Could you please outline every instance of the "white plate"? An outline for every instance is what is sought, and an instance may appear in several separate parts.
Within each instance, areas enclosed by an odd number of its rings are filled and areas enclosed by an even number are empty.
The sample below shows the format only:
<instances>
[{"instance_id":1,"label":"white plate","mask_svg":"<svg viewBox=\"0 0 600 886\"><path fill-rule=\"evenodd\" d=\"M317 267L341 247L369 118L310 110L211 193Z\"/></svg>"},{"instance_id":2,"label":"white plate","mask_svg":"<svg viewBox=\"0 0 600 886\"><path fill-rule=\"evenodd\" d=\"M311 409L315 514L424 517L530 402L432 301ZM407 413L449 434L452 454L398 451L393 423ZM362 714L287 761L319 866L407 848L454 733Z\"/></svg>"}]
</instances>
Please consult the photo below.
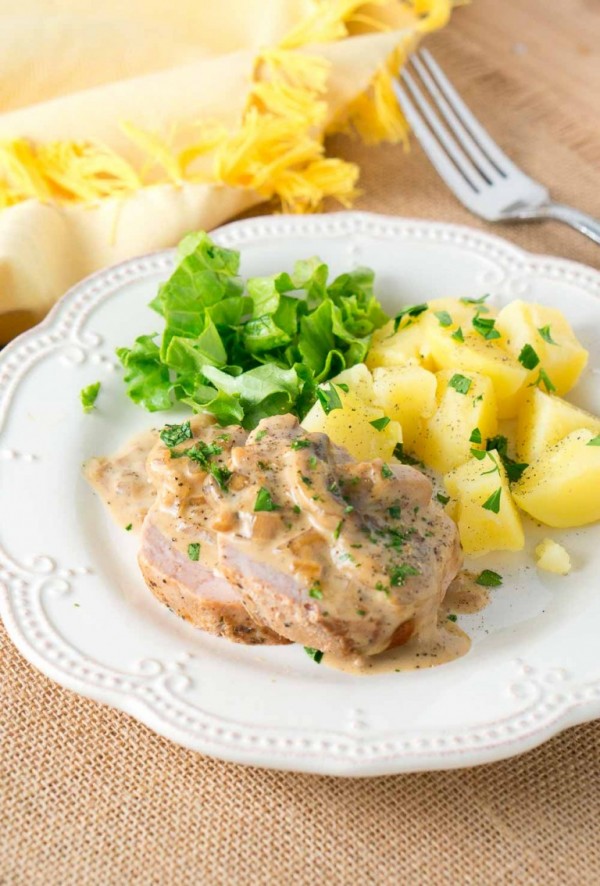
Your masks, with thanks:
<instances>
[{"instance_id":1,"label":"white plate","mask_svg":"<svg viewBox=\"0 0 600 886\"><path fill-rule=\"evenodd\" d=\"M506 578L484 612L459 619L474 640L467 657L431 670L360 678L319 667L298 647L245 648L200 633L174 616L148 593L136 567L136 541L113 524L80 475L80 464L90 455L110 452L140 428L161 423L165 414L153 417L127 400L113 349L161 325L147 304L172 267L171 251L129 261L90 277L66 295L43 324L17 339L0 356L0 597L2 614L13 641L33 664L62 685L130 713L161 734L188 747L224 759L260 766L341 775L368 775L471 765L500 759L535 746L563 728L600 715L600 660L597 640L600 622L600 534L597 527L558 533L529 524L524 555L497 555L477 561L478 568L493 567ZM592 355L591 365L572 398L577 403L600 412L600 274L574 263L527 254L497 238L450 225L345 213L303 218L259 218L228 225L214 234L218 243L241 249L244 275L266 274L292 267L294 259L318 253L337 273L361 263L376 269L377 290L387 310L434 297L491 294L498 306L518 296L562 308ZM536 542L549 533L566 543L575 566L567 578L537 572L531 555ZM79 401L80 388L99 379L103 382L96 412L84 416Z\"/></svg>"}]
</instances>

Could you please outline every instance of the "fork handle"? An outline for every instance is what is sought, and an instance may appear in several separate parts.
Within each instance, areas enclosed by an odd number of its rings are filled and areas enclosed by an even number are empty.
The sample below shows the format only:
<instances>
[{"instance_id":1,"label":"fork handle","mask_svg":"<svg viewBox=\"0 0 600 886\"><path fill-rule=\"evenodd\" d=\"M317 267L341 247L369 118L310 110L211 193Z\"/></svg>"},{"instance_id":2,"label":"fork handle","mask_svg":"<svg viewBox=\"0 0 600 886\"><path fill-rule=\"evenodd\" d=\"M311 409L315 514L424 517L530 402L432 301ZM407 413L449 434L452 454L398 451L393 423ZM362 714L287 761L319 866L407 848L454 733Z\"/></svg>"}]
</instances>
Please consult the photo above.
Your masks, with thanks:
<instances>
[{"instance_id":1,"label":"fork handle","mask_svg":"<svg viewBox=\"0 0 600 886\"><path fill-rule=\"evenodd\" d=\"M535 209L520 211L516 214L518 218L537 219L552 219L560 221L579 231L596 243L600 245L600 220L569 206L554 202L550 202Z\"/></svg>"}]
</instances>

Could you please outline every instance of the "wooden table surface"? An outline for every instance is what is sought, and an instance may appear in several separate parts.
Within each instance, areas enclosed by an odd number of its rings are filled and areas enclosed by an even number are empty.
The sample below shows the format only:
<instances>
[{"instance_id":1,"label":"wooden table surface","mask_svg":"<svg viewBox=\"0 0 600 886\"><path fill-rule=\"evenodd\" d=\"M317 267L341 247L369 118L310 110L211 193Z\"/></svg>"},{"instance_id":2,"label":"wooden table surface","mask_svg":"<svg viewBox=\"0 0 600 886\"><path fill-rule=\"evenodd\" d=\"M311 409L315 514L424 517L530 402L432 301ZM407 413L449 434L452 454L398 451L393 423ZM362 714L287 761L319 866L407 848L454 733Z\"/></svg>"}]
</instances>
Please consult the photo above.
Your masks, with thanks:
<instances>
[{"instance_id":1,"label":"wooden table surface","mask_svg":"<svg viewBox=\"0 0 600 886\"><path fill-rule=\"evenodd\" d=\"M549 187L553 198L600 217L600 0L474 0L470 5L457 8L450 26L428 39L426 43L478 118L502 148L527 173ZM359 161L363 172L359 183L365 193L356 207L467 224L495 233L535 252L559 255L600 268L600 247L557 222L491 225L477 219L463 207L442 183L417 143L404 158L395 145L366 149L355 142L339 138L332 145L346 157Z\"/></svg>"}]
</instances>

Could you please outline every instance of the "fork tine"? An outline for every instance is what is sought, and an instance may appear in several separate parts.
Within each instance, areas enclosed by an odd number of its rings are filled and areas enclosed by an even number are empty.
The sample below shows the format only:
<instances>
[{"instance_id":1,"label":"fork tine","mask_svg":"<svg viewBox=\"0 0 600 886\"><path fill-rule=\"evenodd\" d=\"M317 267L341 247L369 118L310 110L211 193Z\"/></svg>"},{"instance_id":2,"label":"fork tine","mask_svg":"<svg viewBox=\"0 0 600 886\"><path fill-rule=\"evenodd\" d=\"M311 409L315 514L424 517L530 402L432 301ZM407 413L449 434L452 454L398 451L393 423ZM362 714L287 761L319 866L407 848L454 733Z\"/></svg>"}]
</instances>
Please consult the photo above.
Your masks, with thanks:
<instances>
[{"instance_id":1,"label":"fork tine","mask_svg":"<svg viewBox=\"0 0 600 886\"><path fill-rule=\"evenodd\" d=\"M398 81L394 79L393 88L399 103L408 122L430 160L439 174L461 202L468 202L470 198L476 197L478 193L475 189L461 173L437 140L404 89Z\"/></svg>"},{"instance_id":2,"label":"fork tine","mask_svg":"<svg viewBox=\"0 0 600 886\"><path fill-rule=\"evenodd\" d=\"M478 192L487 180L481 174L478 168L473 164L461 145L453 138L451 133L445 128L424 97L417 84L406 68L402 73L402 77L419 109L440 143L452 159L459 170L475 192Z\"/></svg>"},{"instance_id":3,"label":"fork tine","mask_svg":"<svg viewBox=\"0 0 600 886\"><path fill-rule=\"evenodd\" d=\"M467 132L478 145L504 178L512 171L518 171L518 167L505 155L475 117L461 98L428 50L422 49L419 53L420 59L425 62L429 71L444 97L453 110Z\"/></svg>"}]
</instances>

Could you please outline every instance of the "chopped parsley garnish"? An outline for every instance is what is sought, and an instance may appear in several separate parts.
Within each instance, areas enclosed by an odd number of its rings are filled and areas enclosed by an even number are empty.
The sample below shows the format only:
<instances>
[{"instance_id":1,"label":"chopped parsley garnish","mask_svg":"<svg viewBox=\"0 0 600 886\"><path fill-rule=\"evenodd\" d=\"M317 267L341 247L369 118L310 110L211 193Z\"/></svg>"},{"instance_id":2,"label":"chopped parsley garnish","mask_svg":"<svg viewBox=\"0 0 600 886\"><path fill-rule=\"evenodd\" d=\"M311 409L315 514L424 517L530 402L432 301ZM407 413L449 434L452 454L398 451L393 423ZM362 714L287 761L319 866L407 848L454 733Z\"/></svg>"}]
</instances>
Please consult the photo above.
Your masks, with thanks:
<instances>
[{"instance_id":1,"label":"chopped parsley garnish","mask_svg":"<svg viewBox=\"0 0 600 886\"><path fill-rule=\"evenodd\" d=\"M198 561L200 556L201 545L198 543L189 543L187 550L189 559L193 561Z\"/></svg>"},{"instance_id":2,"label":"chopped parsley garnish","mask_svg":"<svg viewBox=\"0 0 600 886\"><path fill-rule=\"evenodd\" d=\"M457 623L457 615L452 613L447 615L447 620L455 623L456 621Z\"/></svg>"},{"instance_id":3,"label":"chopped parsley garnish","mask_svg":"<svg viewBox=\"0 0 600 886\"><path fill-rule=\"evenodd\" d=\"M349 385L345 383L337 382L337 386L345 393L349 393Z\"/></svg>"},{"instance_id":4,"label":"chopped parsley garnish","mask_svg":"<svg viewBox=\"0 0 600 886\"><path fill-rule=\"evenodd\" d=\"M258 493L254 506L254 512L267 511L274 511L280 507L273 500L270 491L265 487L261 487Z\"/></svg>"},{"instance_id":5,"label":"chopped parsley garnish","mask_svg":"<svg viewBox=\"0 0 600 886\"><path fill-rule=\"evenodd\" d=\"M131 531L133 527L133 524L131 523L129 523L125 528L126 531Z\"/></svg>"},{"instance_id":6,"label":"chopped parsley garnish","mask_svg":"<svg viewBox=\"0 0 600 886\"><path fill-rule=\"evenodd\" d=\"M395 317L394 322L394 332L397 332L402 320L406 317L415 318L427 310L428 310L428 303L422 303L420 304L408 306L400 311Z\"/></svg>"},{"instance_id":7,"label":"chopped parsley garnish","mask_svg":"<svg viewBox=\"0 0 600 886\"><path fill-rule=\"evenodd\" d=\"M548 343L553 345L558 346L558 343L553 340L551 334L549 325L545 326L537 329L538 332L542 339Z\"/></svg>"},{"instance_id":8,"label":"chopped parsley garnish","mask_svg":"<svg viewBox=\"0 0 600 886\"><path fill-rule=\"evenodd\" d=\"M482 505L483 508L492 512L498 514L500 509L501 495L502 489L498 488Z\"/></svg>"},{"instance_id":9,"label":"chopped parsley garnish","mask_svg":"<svg viewBox=\"0 0 600 886\"><path fill-rule=\"evenodd\" d=\"M404 585L406 578L410 576L415 576L420 574L420 570L409 564L403 564L401 565L392 567L390 574L390 584L393 586L399 586Z\"/></svg>"},{"instance_id":10,"label":"chopped parsley garnish","mask_svg":"<svg viewBox=\"0 0 600 886\"><path fill-rule=\"evenodd\" d=\"M480 429L477 427L472 430L469 440L469 442L478 444L482 443L482 435Z\"/></svg>"},{"instance_id":11,"label":"chopped parsley garnish","mask_svg":"<svg viewBox=\"0 0 600 886\"><path fill-rule=\"evenodd\" d=\"M540 368L538 376L534 383L529 386L538 386L543 383L545 387L547 392L551 392L556 391L556 387L551 380L543 368Z\"/></svg>"},{"instance_id":12,"label":"chopped parsley garnish","mask_svg":"<svg viewBox=\"0 0 600 886\"><path fill-rule=\"evenodd\" d=\"M308 593L309 597L319 600L323 598L323 592L319 585L315 583L310 589Z\"/></svg>"},{"instance_id":13,"label":"chopped parsley garnish","mask_svg":"<svg viewBox=\"0 0 600 886\"><path fill-rule=\"evenodd\" d=\"M171 451L171 458L177 458L186 456L206 468L209 466L210 461L213 456L218 455L222 453L222 448L215 444L207 444L203 441L199 440L191 447L187 449L179 451Z\"/></svg>"},{"instance_id":14,"label":"chopped parsley garnish","mask_svg":"<svg viewBox=\"0 0 600 886\"><path fill-rule=\"evenodd\" d=\"M307 448L311 446L311 441L305 438L298 438L293 440L289 447L293 450L299 450L303 448Z\"/></svg>"},{"instance_id":15,"label":"chopped parsley garnish","mask_svg":"<svg viewBox=\"0 0 600 886\"><path fill-rule=\"evenodd\" d=\"M501 575L491 570L485 569L478 576L475 581L476 584L486 587L497 587L502 585L503 580Z\"/></svg>"},{"instance_id":16,"label":"chopped parsley garnish","mask_svg":"<svg viewBox=\"0 0 600 886\"><path fill-rule=\"evenodd\" d=\"M589 446L600 446L600 435L596 435L596 436L590 439L586 445Z\"/></svg>"},{"instance_id":17,"label":"chopped parsley garnish","mask_svg":"<svg viewBox=\"0 0 600 886\"><path fill-rule=\"evenodd\" d=\"M389 418L385 416L380 418L369 422L370 425L374 427L377 431L381 431L385 429L390 422Z\"/></svg>"},{"instance_id":18,"label":"chopped parsley garnish","mask_svg":"<svg viewBox=\"0 0 600 886\"><path fill-rule=\"evenodd\" d=\"M417 465L422 466L422 462L419 460L404 452L403 445L402 443L397 443L393 451L393 455L397 460L406 465Z\"/></svg>"},{"instance_id":19,"label":"chopped parsley garnish","mask_svg":"<svg viewBox=\"0 0 600 886\"><path fill-rule=\"evenodd\" d=\"M96 382L84 387L80 392L80 399L84 412L88 413L92 411L101 386L101 382Z\"/></svg>"},{"instance_id":20,"label":"chopped parsley garnish","mask_svg":"<svg viewBox=\"0 0 600 886\"><path fill-rule=\"evenodd\" d=\"M365 615L367 614L366 610L361 609L357 609L356 612L357 615L361 617L367 616Z\"/></svg>"},{"instance_id":21,"label":"chopped parsley garnish","mask_svg":"<svg viewBox=\"0 0 600 886\"><path fill-rule=\"evenodd\" d=\"M448 383L449 387L453 388L459 393L465 395L467 394L472 384L472 381L463 375L459 374L454 374Z\"/></svg>"},{"instance_id":22,"label":"chopped parsley garnish","mask_svg":"<svg viewBox=\"0 0 600 886\"><path fill-rule=\"evenodd\" d=\"M389 588L384 585L381 581L378 581L375 586L375 589L379 591L383 592L389 595Z\"/></svg>"},{"instance_id":23,"label":"chopped parsley garnish","mask_svg":"<svg viewBox=\"0 0 600 886\"><path fill-rule=\"evenodd\" d=\"M489 340L497 339L501 337L499 332L495 328L495 319L481 316L481 312L478 311L472 320L472 324L474 328L484 339Z\"/></svg>"},{"instance_id":24,"label":"chopped parsley garnish","mask_svg":"<svg viewBox=\"0 0 600 886\"><path fill-rule=\"evenodd\" d=\"M519 463L510 458L507 451L508 441L506 437L502 435L498 435L487 439L486 444L486 450L496 450L500 457L508 477L509 482L513 483L518 481L523 473L529 465L526 463Z\"/></svg>"},{"instance_id":25,"label":"chopped parsley garnish","mask_svg":"<svg viewBox=\"0 0 600 886\"><path fill-rule=\"evenodd\" d=\"M334 385L330 381L328 389L326 389L319 387L316 391L317 396L326 415L328 415L333 410L342 408L342 402Z\"/></svg>"},{"instance_id":26,"label":"chopped parsley garnish","mask_svg":"<svg viewBox=\"0 0 600 886\"><path fill-rule=\"evenodd\" d=\"M305 646L304 649L307 655L316 663L320 663L323 657L324 653L314 648Z\"/></svg>"},{"instance_id":27,"label":"chopped parsley garnish","mask_svg":"<svg viewBox=\"0 0 600 886\"><path fill-rule=\"evenodd\" d=\"M340 534L345 520L341 520L337 525L334 531L333 536L335 540L339 539Z\"/></svg>"},{"instance_id":28,"label":"chopped parsley garnish","mask_svg":"<svg viewBox=\"0 0 600 886\"><path fill-rule=\"evenodd\" d=\"M399 505L388 507L388 512L390 516L394 519L400 519L401 515L401 507Z\"/></svg>"},{"instance_id":29,"label":"chopped parsley garnish","mask_svg":"<svg viewBox=\"0 0 600 886\"><path fill-rule=\"evenodd\" d=\"M272 470L272 466L267 462L260 460L258 462L258 466L261 470L266 471Z\"/></svg>"},{"instance_id":30,"label":"chopped parsley garnish","mask_svg":"<svg viewBox=\"0 0 600 886\"><path fill-rule=\"evenodd\" d=\"M301 512L301 507L296 504L293 505L293 510L296 514L300 514Z\"/></svg>"},{"instance_id":31,"label":"chopped parsley garnish","mask_svg":"<svg viewBox=\"0 0 600 886\"><path fill-rule=\"evenodd\" d=\"M445 505L450 501L450 497L438 492L436 495L436 499L440 504Z\"/></svg>"},{"instance_id":32,"label":"chopped parsley garnish","mask_svg":"<svg viewBox=\"0 0 600 886\"><path fill-rule=\"evenodd\" d=\"M434 312L439 322L442 327L448 327L453 323L452 318L450 314L446 311L438 311Z\"/></svg>"},{"instance_id":33,"label":"chopped parsley garnish","mask_svg":"<svg viewBox=\"0 0 600 886\"><path fill-rule=\"evenodd\" d=\"M483 456L487 455L493 463L494 467L486 471L482 472L482 476L496 473L500 473L499 464L494 456L491 451L485 451Z\"/></svg>"},{"instance_id":34,"label":"chopped parsley garnish","mask_svg":"<svg viewBox=\"0 0 600 886\"><path fill-rule=\"evenodd\" d=\"M312 481L308 476L304 475L300 475L303 483L308 486L313 486Z\"/></svg>"},{"instance_id":35,"label":"chopped parsley garnish","mask_svg":"<svg viewBox=\"0 0 600 886\"><path fill-rule=\"evenodd\" d=\"M267 434L268 433L266 429L262 429L256 433L255 437L255 441L260 442Z\"/></svg>"},{"instance_id":36,"label":"chopped parsley garnish","mask_svg":"<svg viewBox=\"0 0 600 886\"><path fill-rule=\"evenodd\" d=\"M519 355L518 360L526 369L531 370L535 368L540 363L540 359L533 347L529 344L525 344L522 349Z\"/></svg>"},{"instance_id":37,"label":"chopped parsley garnish","mask_svg":"<svg viewBox=\"0 0 600 886\"><path fill-rule=\"evenodd\" d=\"M456 341L460 342L464 342L464 335L461 327L459 327L451 334L451 338Z\"/></svg>"},{"instance_id":38,"label":"chopped parsley garnish","mask_svg":"<svg viewBox=\"0 0 600 886\"><path fill-rule=\"evenodd\" d=\"M470 451L472 456L477 459L479 460L483 460L486 456L486 451L473 448L471 448Z\"/></svg>"},{"instance_id":39,"label":"chopped parsley garnish","mask_svg":"<svg viewBox=\"0 0 600 886\"><path fill-rule=\"evenodd\" d=\"M480 305L484 304L487 299L490 298L490 294L486 294L477 299L469 298L461 298L460 302L467 305Z\"/></svg>"},{"instance_id":40,"label":"chopped parsley garnish","mask_svg":"<svg viewBox=\"0 0 600 886\"><path fill-rule=\"evenodd\" d=\"M223 433L219 435L215 438L219 441L224 442L228 441L231 437L232 436L228 433ZM264 430L263 432L258 432L263 435L266 433ZM258 439L258 434L257 437Z\"/></svg>"},{"instance_id":41,"label":"chopped parsley garnish","mask_svg":"<svg viewBox=\"0 0 600 886\"><path fill-rule=\"evenodd\" d=\"M169 448L176 446L186 440L192 438L192 433L189 420L179 425L173 425L167 424L159 435L162 442Z\"/></svg>"},{"instance_id":42,"label":"chopped parsley garnish","mask_svg":"<svg viewBox=\"0 0 600 886\"><path fill-rule=\"evenodd\" d=\"M222 491L227 491L229 481L233 473L225 466L222 466L211 463L209 467L209 471L216 481Z\"/></svg>"},{"instance_id":43,"label":"chopped parsley garnish","mask_svg":"<svg viewBox=\"0 0 600 886\"><path fill-rule=\"evenodd\" d=\"M313 470L317 467L318 463L318 459L315 455L311 455L309 458L309 467Z\"/></svg>"},{"instance_id":44,"label":"chopped parsley garnish","mask_svg":"<svg viewBox=\"0 0 600 886\"><path fill-rule=\"evenodd\" d=\"M384 462L381 469L381 474L382 478L386 479L390 479L394 477L394 473L390 467Z\"/></svg>"},{"instance_id":45,"label":"chopped parsley garnish","mask_svg":"<svg viewBox=\"0 0 600 886\"><path fill-rule=\"evenodd\" d=\"M353 505L348 504L344 509L344 514L348 514L352 513L355 509Z\"/></svg>"}]
</instances>

